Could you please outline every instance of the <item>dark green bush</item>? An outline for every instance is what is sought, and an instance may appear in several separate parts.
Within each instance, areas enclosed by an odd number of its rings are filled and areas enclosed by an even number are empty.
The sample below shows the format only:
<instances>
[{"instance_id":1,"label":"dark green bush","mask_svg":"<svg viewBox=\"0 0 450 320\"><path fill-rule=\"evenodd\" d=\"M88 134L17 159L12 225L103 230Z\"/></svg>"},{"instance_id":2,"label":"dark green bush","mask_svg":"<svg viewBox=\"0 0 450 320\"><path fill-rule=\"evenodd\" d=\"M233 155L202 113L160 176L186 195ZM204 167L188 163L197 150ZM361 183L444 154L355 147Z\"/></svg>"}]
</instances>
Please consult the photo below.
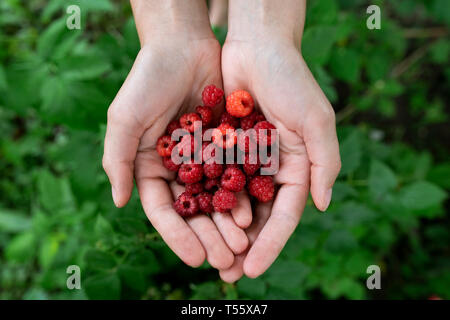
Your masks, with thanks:
<instances>
[{"instance_id":1,"label":"dark green bush","mask_svg":"<svg viewBox=\"0 0 450 320\"><path fill-rule=\"evenodd\" d=\"M239 298L295 299L310 298L427 298L433 294L450 299L448 191L450 184L448 97L450 78L448 27L450 23L448 0L373 1L382 8L382 30L368 30L365 24L369 2L364 0L309 0L302 51L312 71L336 110L343 166L334 190L332 205L326 214L319 213L309 201L299 226L276 262L262 277L253 280L244 278L234 285L222 283L216 272L206 264L198 269L186 268L167 247L146 219L136 193L125 209L115 209L110 196L110 186L100 166L107 108L128 72L139 49L139 44L128 3L105 0L74 0L69 3L81 5L83 29L72 32L65 27L65 2L58 0L32 0L25 2L5 0L0 3L0 242L0 299L57 299L112 298L116 299ZM365 286L367 265L378 264L382 270L382 290L369 291ZM74 263L82 269L82 290L68 290L66 268ZM226 30L216 27L218 37L223 41Z\"/></svg>"}]
</instances>

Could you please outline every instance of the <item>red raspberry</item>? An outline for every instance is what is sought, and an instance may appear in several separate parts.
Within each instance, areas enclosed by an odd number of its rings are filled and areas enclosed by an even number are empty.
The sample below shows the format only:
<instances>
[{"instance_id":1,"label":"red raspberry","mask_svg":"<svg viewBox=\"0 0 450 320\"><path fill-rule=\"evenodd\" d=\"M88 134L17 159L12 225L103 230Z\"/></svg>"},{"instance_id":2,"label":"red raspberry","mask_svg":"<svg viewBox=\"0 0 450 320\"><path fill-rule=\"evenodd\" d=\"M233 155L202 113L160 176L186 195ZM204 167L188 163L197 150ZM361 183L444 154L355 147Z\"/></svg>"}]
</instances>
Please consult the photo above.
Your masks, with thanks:
<instances>
[{"instance_id":1,"label":"red raspberry","mask_svg":"<svg viewBox=\"0 0 450 320\"><path fill-rule=\"evenodd\" d=\"M244 174L240 169L234 168L227 168L224 172L221 178L221 187L227 190L237 192L241 191L244 187L246 183L245 175Z\"/></svg>"},{"instance_id":2,"label":"red raspberry","mask_svg":"<svg viewBox=\"0 0 450 320\"><path fill-rule=\"evenodd\" d=\"M214 212L214 208L212 204L212 200L213 198L212 194L211 194L207 192L202 192L196 196L196 198L198 202L200 210L204 213L210 213Z\"/></svg>"},{"instance_id":3,"label":"red raspberry","mask_svg":"<svg viewBox=\"0 0 450 320\"><path fill-rule=\"evenodd\" d=\"M271 175L275 174L277 169L279 168L279 159L275 157L272 158L270 151L265 158L264 163L261 159L261 168L271 168L272 164L273 161L275 163L273 164L278 164L275 168L271 169L271 171L267 170L265 172L266 175Z\"/></svg>"},{"instance_id":4,"label":"red raspberry","mask_svg":"<svg viewBox=\"0 0 450 320\"><path fill-rule=\"evenodd\" d=\"M266 121L266 119L264 115L262 113L258 112L257 113L255 117L255 122L258 123L256 122Z\"/></svg>"},{"instance_id":5,"label":"red raspberry","mask_svg":"<svg viewBox=\"0 0 450 320\"><path fill-rule=\"evenodd\" d=\"M223 189L219 189L219 190L215 192L212 203L215 211L221 212L224 213L229 213L237 204L237 199L234 193L230 191Z\"/></svg>"},{"instance_id":6,"label":"red raspberry","mask_svg":"<svg viewBox=\"0 0 450 320\"><path fill-rule=\"evenodd\" d=\"M213 113L211 108L210 107L202 106L197 106L196 109L196 111L200 116L202 122L202 126L203 128L207 128L211 122L213 117Z\"/></svg>"},{"instance_id":7,"label":"red raspberry","mask_svg":"<svg viewBox=\"0 0 450 320\"><path fill-rule=\"evenodd\" d=\"M215 163L204 163L203 166L204 175L208 178L212 179L220 177L223 171L223 167L222 164L220 164L213 162Z\"/></svg>"},{"instance_id":8,"label":"red raspberry","mask_svg":"<svg viewBox=\"0 0 450 320\"><path fill-rule=\"evenodd\" d=\"M251 129L248 130L240 133L237 138L237 144L238 148L246 153L256 153L257 147L257 139L255 130L249 130Z\"/></svg>"},{"instance_id":9,"label":"red raspberry","mask_svg":"<svg viewBox=\"0 0 450 320\"><path fill-rule=\"evenodd\" d=\"M178 120L172 120L168 125L166 130L168 135L170 135L171 136L174 130L182 128Z\"/></svg>"},{"instance_id":10,"label":"red raspberry","mask_svg":"<svg viewBox=\"0 0 450 320\"><path fill-rule=\"evenodd\" d=\"M277 129L274 125L267 121L262 121L255 124L254 128L256 132L258 145L263 146L269 146L273 144L274 141L275 143L275 137L273 140L271 134L271 129Z\"/></svg>"},{"instance_id":11,"label":"red raspberry","mask_svg":"<svg viewBox=\"0 0 450 320\"><path fill-rule=\"evenodd\" d=\"M232 163L230 164L226 164L226 169L231 168L235 168L239 169L240 168L238 164L236 163Z\"/></svg>"},{"instance_id":12,"label":"red raspberry","mask_svg":"<svg viewBox=\"0 0 450 320\"><path fill-rule=\"evenodd\" d=\"M274 185L273 180L271 176L256 176L249 181L248 189L250 194L255 197L261 202L265 202L269 201L273 198L274 194Z\"/></svg>"},{"instance_id":13,"label":"red raspberry","mask_svg":"<svg viewBox=\"0 0 450 320\"><path fill-rule=\"evenodd\" d=\"M179 155L188 157L194 154L195 153L196 145L194 137L191 135L186 135L181 138L181 139L179 143L175 147ZM187 154L185 156L184 153L184 149L186 149Z\"/></svg>"},{"instance_id":14,"label":"red raspberry","mask_svg":"<svg viewBox=\"0 0 450 320\"><path fill-rule=\"evenodd\" d=\"M203 121L197 113L189 113L187 114L182 115L179 121L182 128L185 129L191 133L195 132L194 131L194 123L197 121Z\"/></svg>"},{"instance_id":15,"label":"red raspberry","mask_svg":"<svg viewBox=\"0 0 450 320\"><path fill-rule=\"evenodd\" d=\"M265 118L262 114L255 110L251 113L251 114L247 116L240 119L240 126L243 130L247 130L254 127L255 124L260 121L264 121L266 119Z\"/></svg>"},{"instance_id":16,"label":"red raspberry","mask_svg":"<svg viewBox=\"0 0 450 320\"><path fill-rule=\"evenodd\" d=\"M204 88L204 89L202 93L202 99L204 106L211 107L213 107L219 104L224 94L223 90L213 85L209 85Z\"/></svg>"},{"instance_id":17,"label":"red raspberry","mask_svg":"<svg viewBox=\"0 0 450 320\"><path fill-rule=\"evenodd\" d=\"M220 182L218 178L214 178L216 179L207 179L204 183L204 189L208 191L213 192L213 191L218 189Z\"/></svg>"},{"instance_id":18,"label":"red raspberry","mask_svg":"<svg viewBox=\"0 0 450 320\"><path fill-rule=\"evenodd\" d=\"M199 210L199 204L196 198L192 195L188 194L185 192L183 192L174 203L174 208L177 213L181 216L183 217L187 217L195 215Z\"/></svg>"},{"instance_id":19,"label":"red raspberry","mask_svg":"<svg viewBox=\"0 0 450 320\"><path fill-rule=\"evenodd\" d=\"M258 159L257 155L253 154L246 154L244 160L243 168L244 172L248 175L252 175L256 173L256 172L260 167L261 166L258 160Z\"/></svg>"},{"instance_id":20,"label":"red raspberry","mask_svg":"<svg viewBox=\"0 0 450 320\"><path fill-rule=\"evenodd\" d=\"M243 90L237 90L232 93L227 97L226 102L226 109L232 116L240 118L247 116L253 111L254 106L254 102L252 97L247 91Z\"/></svg>"},{"instance_id":21,"label":"red raspberry","mask_svg":"<svg viewBox=\"0 0 450 320\"><path fill-rule=\"evenodd\" d=\"M183 164L182 164L178 172L178 175L183 182L186 183L194 183L198 182L202 179L203 175L203 168L201 164L197 164L185 163Z\"/></svg>"},{"instance_id":22,"label":"red raspberry","mask_svg":"<svg viewBox=\"0 0 450 320\"><path fill-rule=\"evenodd\" d=\"M170 156L168 157L164 157L163 159L163 163L164 167L171 171L177 171L181 165L182 164L178 164L178 165L173 162Z\"/></svg>"},{"instance_id":23,"label":"red raspberry","mask_svg":"<svg viewBox=\"0 0 450 320\"><path fill-rule=\"evenodd\" d=\"M212 141L218 146L225 149L225 148L229 148L233 147L236 143L237 141L237 137L234 127L226 123L223 123L213 130L212 135Z\"/></svg>"},{"instance_id":24,"label":"red raspberry","mask_svg":"<svg viewBox=\"0 0 450 320\"><path fill-rule=\"evenodd\" d=\"M186 184L185 187L185 192L189 194L198 194L202 192L203 192L203 184L200 182L196 182L198 183Z\"/></svg>"},{"instance_id":25,"label":"red raspberry","mask_svg":"<svg viewBox=\"0 0 450 320\"><path fill-rule=\"evenodd\" d=\"M221 114L219 121L220 124L225 123L226 123L234 127L234 128L238 128L240 124L239 119L232 116L229 113L225 112Z\"/></svg>"},{"instance_id":26,"label":"red raspberry","mask_svg":"<svg viewBox=\"0 0 450 320\"><path fill-rule=\"evenodd\" d=\"M174 180L178 183L177 184L181 185L185 185L185 183L181 180L179 176L177 174L176 180Z\"/></svg>"},{"instance_id":27,"label":"red raspberry","mask_svg":"<svg viewBox=\"0 0 450 320\"><path fill-rule=\"evenodd\" d=\"M156 149L159 155L163 157L171 156L172 149L176 146L176 142L172 140L170 136L166 135L162 136L157 140Z\"/></svg>"},{"instance_id":28,"label":"red raspberry","mask_svg":"<svg viewBox=\"0 0 450 320\"><path fill-rule=\"evenodd\" d=\"M215 162L215 152L216 147L213 143L207 142L203 142L202 145L202 160L204 163L208 163Z\"/></svg>"}]
</instances>

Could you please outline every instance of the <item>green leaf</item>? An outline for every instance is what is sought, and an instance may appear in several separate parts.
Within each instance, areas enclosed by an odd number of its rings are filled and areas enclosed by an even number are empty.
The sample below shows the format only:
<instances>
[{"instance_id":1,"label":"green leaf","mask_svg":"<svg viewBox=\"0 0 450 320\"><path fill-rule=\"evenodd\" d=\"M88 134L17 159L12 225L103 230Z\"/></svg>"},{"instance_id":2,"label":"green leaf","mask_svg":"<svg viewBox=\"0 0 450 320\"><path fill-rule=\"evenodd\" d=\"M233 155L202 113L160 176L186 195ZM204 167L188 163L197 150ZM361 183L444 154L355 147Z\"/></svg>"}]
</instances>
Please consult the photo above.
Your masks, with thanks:
<instances>
[{"instance_id":1,"label":"green leaf","mask_svg":"<svg viewBox=\"0 0 450 320\"><path fill-rule=\"evenodd\" d=\"M302 44L302 53L305 59L308 64L317 64L321 65L325 63L329 57L330 51L335 40L335 28L331 26L314 26L316 27L311 27L305 30L303 37Z\"/></svg>"},{"instance_id":2,"label":"green leaf","mask_svg":"<svg viewBox=\"0 0 450 320\"><path fill-rule=\"evenodd\" d=\"M239 294L245 297L253 299L260 299L264 297L267 290L267 286L266 284L262 279L258 278L254 279L250 279L246 277L243 277L237 284L237 289Z\"/></svg>"},{"instance_id":3,"label":"green leaf","mask_svg":"<svg viewBox=\"0 0 450 320\"><path fill-rule=\"evenodd\" d=\"M118 272L122 281L122 283L135 290L144 292L148 285L147 281L146 272L141 269L143 268L127 265L119 265Z\"/></svg>"},{"instance_id":4,"label":"green leaf","mask_svg":"<svg viewBox=\"0 0 450 320\"><path fill-rule=\"evenodd\" d=\"M61 72L63 77L68 80L73 81L94 79L99 77L111 68L109 62L99 55L85 55L83 56L79 55L65 58L61 66Z\"/></svg>"},{"instance_id":5,"label":"green leaf","mask_svg":"<svg viewBox=\"0 0 450 320\"><path fill-rule=\"evenodd\" d=\"M48 58L53 51L57 45L59 43L63 40L64 36L68 31L65 18L62 18L53 22L52 22L38 38L37 45L37 51L40 56L44 58Z\"/></svg>"},{"instance_id":6,"label":"green leaf","mask_svg":"<svg viewBox=\"0 0 450 320\"><path fill-rule=\"evenodd\" d=\"M405 187L402 191L401 202L406 208L414 210L420 210L429 208L440 205L447 197L447 193L442 189L436 185L426 181L419 181Z\"/></svg>"},{"instance_id":7,"label":"green leaf","mask_svg":"<svg viewBox=\"0 0 450 320\"><path fill-rule=\"evenodd\" d=\"M34 234L31 232L26 232L18 235L11 240L6 248L5 253L6 257L9 261L22 262L30 261L34 257L35 253L35 243L36 239Z\"/></svg>"},{"instance_id":8,"label":"green leaf","mask_svg":"<svg viewBox=\"0 0 450 320\"><path fill-rule=\"evenodd\" d=\"M334 0L316 0L307 5L307 23L316 24L329 24L333 23L336 19L338 11L337 2Z\"/></svg>"},{"instance_id":9,"label":"green leaf","mask_svg":"<svg viewBox=\"0 0 450 320\"><path fill-rule=\"evenodd\" d=\"M397 179L394 172L385 164L377 160L373 159L371 163L368 181L369 191L373 198L373 199L378 200L387 192L391 191L393 189L397 186Z\"/></svg>"},{"instance_id":10,"label":"green leaf","mask_svg":"<svg viewBox=\"0 0 450 320\"><path fill-rule=\"evenodd\" d=\"M84 259L86 262L89 268L96 270L106 270L114 268L117 264L115 258L111 254L101 251L92 249L92 250L87 251L84 257Z\"/></svg>"},{"instance_id":11,"label":"green leaf","mask_svg":"<svg viewBox=\"0 0 450 320\"><path fill-rule=\"evenodd\" d=\"M340 150L342 166L340 173L341 176L354 172L360 165L361 161L362 153L361 139L357 130L355 130L340 144Z\"/></svg>"},{"instance_id":12,"label":"green leaf","mask_svg":"<svg viewBox=\"0 0 450 320\"><path fill-rule=\"evenodd\" d=\"M30 228L31 224L31 219L27 216L22 213L11 210L5 209L0 208L0 231L5 232L10 232L14 233L26 230Z\"/></svg>"},{"instance_id":13,"label":"green leaf","mask_svg":"<svg viewBox=\"0 0 450 320\"><path fill-rule=\"evenodd\" d=\"M92 276L85 280L82 285L87 295L90 299L111 300L116 300L120 299L121 289L121 285L119 277L117 274L97 274L99 275Z\"/></svg>"},{"instance_id":14,"label":"green leaf","mask_svg":"<svg viewBox=\"0 0 450 320\"><path fill-rule=\"evenodd\" d=\"M0 65L0 91L2 90L6 90L8 86L6 75L4 68L4 67Z\"/></svg>"},{"instance_id":15,"label":"green leaf","mask_svg":"<svg viewBox=\"0 0 450 320\"><path fill-rule=\"evenodd\" d=\"M353 84L359 79L360 67L360 58L359 54L355 51L351 49L345 48L339 48L333 51L330 58L330 65L331 69L335 76L339 79Z\"/></svg>"},{"instance_id":16,"label":"green leaf","mask_svg":"<svg viewBox=\"0 0 450 320\"><path fill-rule=\"evenodd\" d=\"M146 223L139 219L133 218L123 217L125 218L118 218L115 220L116 224L118 230L123 233L129 235L133 235L147 232L148 230Z\"/></svg>"},{"instance_id":17,"label":"green leaf","mask_svg":"<svg viewBox=\"0 0 450 320\"><path fill-rule=\"evenodd\" d=\"M52 234L54 235L47 236L43 241L40 248L39 256L38 256L40 264L44 269L48 268L50 266L59 250L60 246L61 236L58 234Z\"/></svg>"},{"instance_id":18,"label":"green leaf","mask_svg":"<svg viewBox=\"0 0 450 320\"><path fill-rule=\"evenodd\" d=\"M285 260L278 260L269 268L264 277L266 279L267 283L273 286L281 288L290 292L296 292L297 290L300 295L300 288L310 271L310 268L301 262L297 261Z\"/></svg>"},{"instance_id":19,"label":"green leaf","mask_svg":"<svg viewBox=\"0 0 450 320\"><path fill-rule=\"evenodd\" d=\"M114 232L113 228L109 221L99 214L96 221L95 226L95 231L97 236L100 237L105 237L107 238L112 236Z\"/></svg>"},{"instance_id":20,"label":"green leaf","mask_svg":"<svg viewBox=\"0 0 450 320\"><path fill-rule=\"evenodd\" d=\"M444 164L439 164L435 166L429 171L428 176L428 180L440 186L445 189L450 189L450 163L442 163Z\"/></svg>"},{"instance_id":21,"label":"green leaf","mask_svg":"<svg viewBox=\"0 0 450 320\"><path fill-rule=\"evenodd\" d=\"M215 282L209 281L211 282L206 282L198 284L192 285L191 286L192 289L194 293L191 299L197 300L198 299L221 299L222 295L219 284Z\"/></svg>"},{"instance_id":22,"label":"green leaf","mask_svg":"<svg viewBox=\"0 0 450 320\"><path fill-rule=\"evenodd\" d=\"M37 185L39 193L39 200L43 207L47 209L50 213L54 213L58 209L63 209L72 208L75 206L74 201L69 182L67 178L58 178L54 176L47 170L43 170L38 173L37 178Z\"/></svg>"}]
</instances>

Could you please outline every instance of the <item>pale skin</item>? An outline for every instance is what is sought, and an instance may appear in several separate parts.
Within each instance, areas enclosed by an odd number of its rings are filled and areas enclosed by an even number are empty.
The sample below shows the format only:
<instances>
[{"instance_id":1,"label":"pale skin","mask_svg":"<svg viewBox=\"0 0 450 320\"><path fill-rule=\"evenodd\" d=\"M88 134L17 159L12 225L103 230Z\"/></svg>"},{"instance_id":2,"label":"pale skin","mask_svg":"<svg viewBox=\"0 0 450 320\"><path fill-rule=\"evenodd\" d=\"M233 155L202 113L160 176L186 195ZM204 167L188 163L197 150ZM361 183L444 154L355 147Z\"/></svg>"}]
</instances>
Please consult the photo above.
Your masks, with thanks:
<instances>
[{"instance_id":1,"label":"pale skin","mask_svg":"<svg viewBox=\"0 0 450 320\"><path fill-rule=\"evenodd\" d=\"M258 277L273 263L299 222L309 191L318 210L326 210L331 199L331 190L340 168L339 148L336 133L333 109L310 72L301 55L300 46L305 14L305 0L286 0L282 7L269 0L229 0L228 33L226 42L222 50L211 32L206 5L203 0L176 1L134 0L131 2L142 47L128 77L109 108L103 165L112 185L113 200L118 207L124 206L130 197L134 176L145 213L171 249L187 264L194 267L202 264L205 259L216 268L224 281L234 282L244 274L250 277ZM226 95L237 89L248 89L267 119L280 130L280 170L274 177L279 189L273 202L258 205L252 210L247 194L238 194L239 204L230 214L214 213L209 217L203 214L186 220L178 216L172 207L173 200L184 189L173 181L175 176L163 167L155 148L157 138L163 134L168 123L201 103L201 91L208 83L223 87Z\"/></svg>"}]
</instances>

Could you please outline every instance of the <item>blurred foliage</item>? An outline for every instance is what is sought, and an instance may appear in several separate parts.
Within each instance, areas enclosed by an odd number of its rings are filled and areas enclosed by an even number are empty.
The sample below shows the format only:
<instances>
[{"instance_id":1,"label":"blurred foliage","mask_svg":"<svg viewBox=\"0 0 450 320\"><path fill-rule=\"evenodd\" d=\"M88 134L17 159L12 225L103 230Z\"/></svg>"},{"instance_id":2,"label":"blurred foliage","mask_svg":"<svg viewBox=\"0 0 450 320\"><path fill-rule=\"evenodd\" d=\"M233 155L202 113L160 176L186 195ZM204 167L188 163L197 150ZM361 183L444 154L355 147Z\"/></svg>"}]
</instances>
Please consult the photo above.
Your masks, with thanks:
<instances>
[{"instance_id":1,"label":"blurred foliage","mask_svg":"<svg viewBox=\"0 0 450 320\"><path fill-rule=\"evenodd\" d=\"M106 110L127 74L139 49L139 44L129 5L122 1L2 0L0 4L0 225L0 299L74 299L121 298L125 299L234 298L300 299L305 298L427 298L433 294L450 299L448 191L450 187L448 104L450 77L448 27L450 23L449 1L445 0L366 1L362 0L309 0L302 52L317 80L336 109L343 167L333 192L333 202L327 213L318 213L309 200L300 225L273 266L259 279L242 278L236 285L220 282L216 271L206 264L198 269L186 268L168 248L148 222L135 193L126 208L117 210L111 201L109 184L101 166L102 142L105 130ZM366 267L377 263L382 269L382 291L372 292L365 289ZM65 7L70 4L79 4L82 14L82 30L69 31L65 26ZM381 6L382 30L368 30L365 25L367 6L373 3ZM80 265L82 272L82 290L68 290L66 268L72 264ZM227 29L214 27L217 37L223 42Z\"/></svg>"}]
</instances>

